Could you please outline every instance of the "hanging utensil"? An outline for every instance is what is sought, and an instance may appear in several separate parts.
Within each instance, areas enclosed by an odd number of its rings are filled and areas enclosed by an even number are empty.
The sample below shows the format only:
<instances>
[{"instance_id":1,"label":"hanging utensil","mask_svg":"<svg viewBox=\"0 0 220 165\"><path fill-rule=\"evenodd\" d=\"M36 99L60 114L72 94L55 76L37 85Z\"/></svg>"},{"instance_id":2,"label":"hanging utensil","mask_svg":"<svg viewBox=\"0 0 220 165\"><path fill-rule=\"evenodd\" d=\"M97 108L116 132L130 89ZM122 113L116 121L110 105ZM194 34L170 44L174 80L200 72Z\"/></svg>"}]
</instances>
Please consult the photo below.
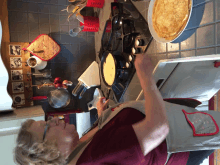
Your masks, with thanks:
<instances>
[{"instance_id":1,"label":"hanging utensil","mask_svg":"<svg viewBox=\"0 0 220 165\"><path fill-rule=\"evenodd\" d=\"M75 96L77 96L79 92L80 90L81 92L81 90L84 86L83 87L83 82L79 81L75 88L73 89L72 94Z\"/></svg>"},{"instance_id":2,"label":"hanging utensil","mask_svg":"<svg viewBox=\"0 0 220 165\"><path fill-rule=\"evenodd\" d=\"M75 10L74 9L78 6L71 4L68 6L67 7L67 8L60 11L67 11L69 13L73 13L71 12Z\"/></svg>"},{"instance_id":3,"label":"hanging utensil","mask_svg":"<svg viewBox=\"0 0 220 165\"><path fill-rule=\"evenodd\" d=\"M71 4L65 9L61 10L62 11L66 11L71 14L69 15L67 20L69 20L67 21L73 20L77 18L78 14L81 16L78 17L82 17L80 14L80 11L86 6L87 2L88 1L83 0L85 1L81 1L76 4L75 5Z\"/></svg>"},{"instance_id":4,"label":"hanging utensil","mask_svg":"<svg viewBox=\"0 0 220 165\"><path fill-rule=\"evenodd\" d=\"M79 96L79 98L80 100L88 88L83 82L79 81L79 82L75 88L73 89L72 94L75 96L77 96L79 92L80 90L81 92Z\"/></svg>"},{"instance_id":5,"label":"hanging utensil","mask_svg":"<svg viewBox=\"0 0 220 165\"><path fill-rule=\"evenodd\" d=\"M28 77L32 75L35 76L41 76L45 78L52 78L51 73L51 69L46 69L40 73L31 73L33 74L29 73L27 75Z\"/></svg>"},{"instance_id":6,"label":"hanging utensil","mask_svg":"<svg viewBox=\"0 0 220 165\"><path fill-rule=\"evenodd\" d=\"M83 24L84 24L84 20L83 16L79 13L77 14L76 15L77 20L81 22Z\"/></svg>"},{"instance_id":7,"label":"hanging utensil","mask_svg":"<svg viewBox=\"0 0 220 165\"><path fill-rule=\"evenodd\" d=\"M79 98L80 100L88 88L84 83L84 87L82 91L79 96Z\"/></svg>"},{"instance_id":8,"label":"hanging utensil","mask_svg":"<svg viewBox=\"0 0 220 165\"><path fill-rule=\"evenodd\" d=\"M72 29L69 31L69 35L72 37L76 37L78 34L79 33L83 30L84 26L80 26L82 27L79 27Z\"/></svg>"},{"instance_id":9,"label":"hanging utensil","mask_svg":"<svg viewBox=\"0 0 220 165\"><path fill-rule=\"evenodd\" d=\"M41 85L31 85L31 87L37 87L39 89L42 87L55 87L55 84L53 83L45 83Z\"/></svg>"}]
</instances>

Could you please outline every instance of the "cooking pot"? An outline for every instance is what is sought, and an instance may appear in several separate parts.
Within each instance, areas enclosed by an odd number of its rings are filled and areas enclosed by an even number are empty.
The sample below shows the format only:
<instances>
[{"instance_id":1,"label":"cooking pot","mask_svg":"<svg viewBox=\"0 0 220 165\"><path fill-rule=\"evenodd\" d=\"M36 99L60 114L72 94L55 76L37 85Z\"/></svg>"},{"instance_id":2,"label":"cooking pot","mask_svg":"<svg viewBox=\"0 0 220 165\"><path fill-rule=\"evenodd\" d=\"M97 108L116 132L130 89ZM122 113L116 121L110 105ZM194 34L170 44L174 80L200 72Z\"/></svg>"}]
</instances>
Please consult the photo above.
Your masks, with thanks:
<instances>
[{"instance_id":1,"label":"cooking pot","mask_svg":"<svg viewBox=\"0 0 220 165\"><path fill-rule=\"evenodd\" d=\"M30 99L35 100L39 100L48 99L48 103L49 103L51 107L56 108L63 108L69 105L71 98L70 94L69 93L66 89L61 88L61 89L52 90L48 95L49 96L39 96L33 97Z\"/></svg>"}]
</instances>

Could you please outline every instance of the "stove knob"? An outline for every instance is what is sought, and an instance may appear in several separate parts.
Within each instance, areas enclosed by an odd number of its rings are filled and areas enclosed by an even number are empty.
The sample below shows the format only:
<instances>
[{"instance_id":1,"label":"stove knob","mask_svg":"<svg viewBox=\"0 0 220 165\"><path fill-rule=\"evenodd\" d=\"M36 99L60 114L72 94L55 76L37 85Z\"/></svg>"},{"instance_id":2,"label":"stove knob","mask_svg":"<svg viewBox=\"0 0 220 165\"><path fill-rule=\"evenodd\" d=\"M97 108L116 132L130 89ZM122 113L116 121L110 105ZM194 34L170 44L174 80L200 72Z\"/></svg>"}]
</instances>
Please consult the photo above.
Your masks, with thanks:
<instances>
[{"instance_id":1,"label":"stove knob","mask_svg":"<svg viewBox=\"0 0 220 165\"><path fill-rule=\"evenodd\" d=\"M143 53L143 50L140 48L135 48L133 47L132 49L132 53L135 54L139 54Z\"/></svg>"},{"instance_id":2,"label":"stove knob","mask_svg":"<svg viewBox=\"0 0 220 165\"><path fill-rule=\"evenodd\" d=\"M131 63L130 62L126 62L126 68L130 68L131 67Z\"/></svg>"},{"instance_id":3,"label":"stove knob","mask_svg":"<svg viewBox=\"0 0 220 165\"><path fill-rule=\"evenodd\" d=\"M133 59L132 55L129 55L129 61L132 61Z\"/></svg>"},{"instance_id":4,"label":"stove knob","mask_svg":"<svg viewBox=\"0 0 220 165\"><path fill-rule=\"evenodd\" d=\"M143 39L136 39L135 43L135 47L140 46L145 46L145 43Z\"/></svg>"},{"instance_id":5,"label":"stove knob","mask_svg":"<svg viewBox=\"0 0 220 165\"><path fill-rule=\"evenodd\" d=\"M132 48L132 53L135 54L136 50L135 48Z\"/></svg>"},{"instance_id":6,"label":"stove knob","mask_svg":"<svg viewBox=\"0 0 220 165\"><path fill-rule=\"evenodd\" d=\"M137 38L135 42L135 47L139 46L140 42Z\"/></svg>"}]
</instances>

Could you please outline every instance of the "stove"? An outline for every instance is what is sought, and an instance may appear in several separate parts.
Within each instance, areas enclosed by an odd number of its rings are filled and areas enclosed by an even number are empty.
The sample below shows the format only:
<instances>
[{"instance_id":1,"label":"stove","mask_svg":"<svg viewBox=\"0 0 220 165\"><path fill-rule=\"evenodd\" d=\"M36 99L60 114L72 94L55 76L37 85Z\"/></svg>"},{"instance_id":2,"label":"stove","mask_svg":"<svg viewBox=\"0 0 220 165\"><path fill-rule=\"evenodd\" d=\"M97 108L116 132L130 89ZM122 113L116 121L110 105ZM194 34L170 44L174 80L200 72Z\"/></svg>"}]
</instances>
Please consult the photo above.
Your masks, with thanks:
<instances>
[{"instance_id":1,"label":"stove","mask_svg":"<svg viewBox=\"0 0 220 165\"><path fill-rule=\"evenodd\" d=\"M99 52L99 58L101 62L104 52L109 51L111 52L118 63L120 63L121 69L118 69L115 79L114 84L109 88L106 84L100 72L100 76L101 90L104 96L108 99L114 100L116 102L120 102L134 75L136 71L134 63L136 55L135 54L143 53L147 48L152 39L147 23L143 17L136 8L130 0L125 1L127 2L115 3L111 3L111 14L110 18L106 22L105 29L102 36L102 41L101 48ZM138 42L139 46L143 46L140 49L133 46ZM109 24L111 24L111 29L109 33ZM101 70L101 66L99 63L99 70Z\"/></svg>"}]
</instances>

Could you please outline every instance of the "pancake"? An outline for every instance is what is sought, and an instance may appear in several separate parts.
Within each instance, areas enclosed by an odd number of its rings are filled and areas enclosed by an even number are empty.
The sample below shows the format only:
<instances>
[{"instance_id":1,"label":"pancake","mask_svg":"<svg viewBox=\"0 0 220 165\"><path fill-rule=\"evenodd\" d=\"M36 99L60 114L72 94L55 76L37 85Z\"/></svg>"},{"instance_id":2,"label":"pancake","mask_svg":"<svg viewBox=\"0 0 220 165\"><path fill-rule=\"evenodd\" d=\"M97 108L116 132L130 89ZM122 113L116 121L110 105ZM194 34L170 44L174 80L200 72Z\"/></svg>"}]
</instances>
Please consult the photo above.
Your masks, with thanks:
<instances>
[{"instance_id":1,"label":"pancake","mask_svg":"<svg viewBox=\"0 0 220 165\"><path fill-rule=\"evenodd\" d=\"M167 40L172 40L176 38L179 34L185 27L187 23L190 14L191 6L191 0L156 0L154 4L152 17L153 25L154 29L159 37L164 38Z\"/></svg>"},{"instance_id":2,"label":"pancake","mask_svg":"<svg viewBox=\"0 0 220 165\"><path fill-rule=\"evenodd\" d=\"M104 78L107 84L111 86L114 82L115 78L116 67L115 64L113 56L111 53L109 53L106 59L106 62L104 62L103 67Z\"/></svg>"}]
</instances>

